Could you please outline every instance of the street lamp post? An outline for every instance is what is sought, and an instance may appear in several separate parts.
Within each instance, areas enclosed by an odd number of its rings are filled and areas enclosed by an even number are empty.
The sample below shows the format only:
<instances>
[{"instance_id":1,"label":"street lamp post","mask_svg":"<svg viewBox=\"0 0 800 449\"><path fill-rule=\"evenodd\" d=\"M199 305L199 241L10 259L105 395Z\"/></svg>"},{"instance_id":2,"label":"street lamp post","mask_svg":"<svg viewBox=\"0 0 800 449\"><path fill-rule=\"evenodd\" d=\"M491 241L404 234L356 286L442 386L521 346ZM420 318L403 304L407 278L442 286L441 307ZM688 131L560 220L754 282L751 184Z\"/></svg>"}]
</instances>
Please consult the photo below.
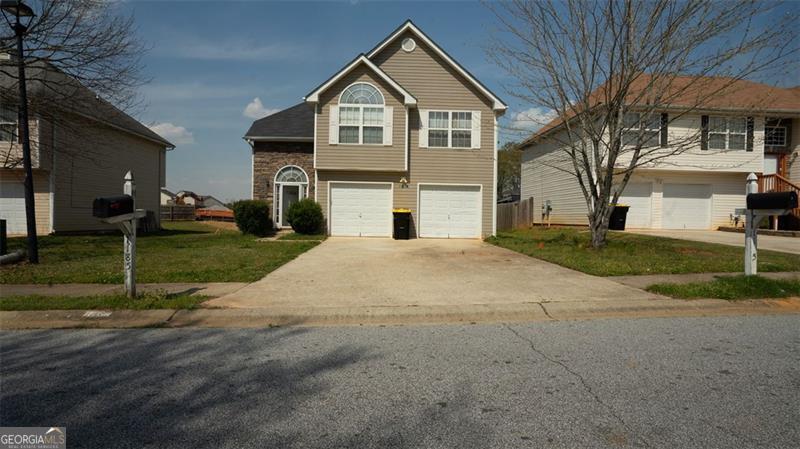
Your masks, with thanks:
<instances>
[{"instance_id":1,"label":"street lamp post","mask_svg":"<svg viewBox=\"0 0 800 449\"><path fill-rule=\"evenodd\" d=\"M20 124L19 129L23 152L23 164L25 172L24 184L27 227L28 259L30 263L38 264L38 243L36 229L32 167L28 117L28 110L23 43L23 36L27 32L30 21L35 15L32 9L19 0L1 0L0 9L5 19L16 35L17 47L19 98L19 116ZM22 18L27 18L28 24L21 23ZM9 15L14 17L13 22L9 19Z\"/></svg>"}]
</instances>

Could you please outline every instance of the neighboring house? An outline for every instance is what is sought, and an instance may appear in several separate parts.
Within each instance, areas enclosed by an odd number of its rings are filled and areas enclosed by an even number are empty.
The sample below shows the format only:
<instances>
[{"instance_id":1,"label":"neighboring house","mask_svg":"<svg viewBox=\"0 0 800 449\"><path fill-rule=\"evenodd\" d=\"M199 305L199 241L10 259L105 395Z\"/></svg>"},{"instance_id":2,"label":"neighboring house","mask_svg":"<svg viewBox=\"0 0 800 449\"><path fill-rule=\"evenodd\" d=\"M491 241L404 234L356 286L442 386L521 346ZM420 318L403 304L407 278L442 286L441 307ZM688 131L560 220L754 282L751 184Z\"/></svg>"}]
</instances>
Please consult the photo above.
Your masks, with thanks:
<instances>
[{"instance_id":1,"label":"neighboring house","mask_svg":"<svg viewBox=\"0 0 800 449\"><path fill-rule=\"evenodd\" d=\"M175 201L176 195L170 191L165 188L160 188L160 205L173 205Z\"/></svg>"},{"instance_id":2,"label":"neighboring house","mask_svg":"<svg viewBox=\"0 0 800 449\"><path fill-rule=\"evenodd\" d=\"M361 54L307 95L305 103L256 121L245 137L253 149L253 198L272 200L276 225L287 226L284 213L292 202L304 197L313 197L323 208L329 234L343 236L392 236L392 208L406 208L412 210L412 234L418 237L475 238L492 235L495 231L497 120L508 108L505 104L455 61L411 22L407 21L366 54Z\"/></svg>"},{"instance_id":3,"label":"neighboring house","mask_svg":"<svg viewBox=\"0 0 800 449\"><path fill-rule=\"evenodd\" d=\"M196 208L209 208L213 206L218 210L231 210L223 202L210 195L199 195L194 192L181 190L175 196L175 204L186 205L190 205Z\"/></svg>"},{"instance_id":4,"label":"neighboring house","mask_svg":"<svg viewBox=\"0 0 800 449\"><path fill-rule=\"evenodd\" d=\"M701 108L690 112L680 106L680 99L662 111L659 124L648 130L667 152L671 143L692 135L699 136L686 151L671 155L655 163L636 169L618 202L630 206L627 219L627 228L676 229L712 229L733 224L735 208L744 208L746 179L750 172L758 174L764 191L797 190L800 183L800 90L780 88L748 81L740 81ZM521 193L523 199L534 197L535 223L544 222L543 206L549 201L551 206L550 222L554 224L587 224L587 207L576 178L561 169L572 170L558 142L563 141L563 123L557 118L522 144L524 149L521 166ZM782 226L796 226L797 217L781 219ZM638 113L632 112L631 123L640 122ZM721 80L706 78L712 84Z\"/></svg>"},{"instance_id":5,"label":"neighboring house","mask_svg":"<svg viewBox=\"0 0 800 449\"><path fill-rule=\"evenodd\" d=\"M115 229L114 225L104 224L92 215L92 204L96 197L123 194L123 176L128 170L133 172L136 184L136 206L153 212L154 225L159 226L160 189L165 185L166 151L174 146L147 127L102 99L54 68L43 69L41 65L30 65L28 71L29 115L37 234ZM26 225L21 144L18 135L16 81L0 71L0 207L0 218L7 219L8 234L26 234ZM54 85L69 91L62 102L52 101ZM42 81L55 79L54 83L46 86Z\"/></svg>"}]
</instances>

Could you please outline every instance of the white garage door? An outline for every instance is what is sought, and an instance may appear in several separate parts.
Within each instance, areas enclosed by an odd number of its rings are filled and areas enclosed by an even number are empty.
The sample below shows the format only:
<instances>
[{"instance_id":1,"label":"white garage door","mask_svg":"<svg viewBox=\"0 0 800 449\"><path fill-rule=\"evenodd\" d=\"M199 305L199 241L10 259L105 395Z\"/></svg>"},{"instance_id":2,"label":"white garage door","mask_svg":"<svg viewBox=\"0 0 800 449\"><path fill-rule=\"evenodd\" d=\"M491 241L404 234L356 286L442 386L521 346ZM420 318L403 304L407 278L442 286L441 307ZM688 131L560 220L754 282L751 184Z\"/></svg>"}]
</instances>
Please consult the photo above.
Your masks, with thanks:
<instances>
[{"instance_id":1,"label":"white garage door","mask_svg":"<svg viewBox=\"0 0 800 449\"><path fill-rule=\"evenodd\" d=\"M618 203L630 206L626 219L626 228L651 228L651 203L652 183L628 183L623 193L620 197Z\"/></svg>"},{"instance_id":2,"label":"white garage door","mask_svg":"<svg viewBox=\"0 0 800 449\"><path fill-rule=\"evenodd\" d=\"M21 183L0 183L0 218L7 220L7 234L27 234L24 194L24 185Z\"/></svg>"},{"instance_id":3,"label":"white garage door","mask_svg":"<svg viewBox=\"0 0 800 449\"><path fill-rule=\"evenodd\" d=\"M479 186L448 186L420 185L419 212L419 237L458 238L476 238L481 236L481 194Z\"/></svg>"},{"instance_id":4,"label":"white garage door","mask_svg":"<svg viewBox=\"0 0 800 449\"><path fill-rule=\"evenodd\" d=\"M667 229L709 229L711 212L711 186L699 184L664 184L663 189L662 216L662 228Z\"/></svg>"},{"instance_id":5,"label":"white garage door","mask_svg":"<svg viewBox=\"0 0 800 449\"><path fill-rule=\"evenodd\" d=\"M331 183L330 192L330 207L331 235L342 236L386 237L391 236L392 226L392 192L390 184L335 183Z\"/></svg>"}]
</instances>

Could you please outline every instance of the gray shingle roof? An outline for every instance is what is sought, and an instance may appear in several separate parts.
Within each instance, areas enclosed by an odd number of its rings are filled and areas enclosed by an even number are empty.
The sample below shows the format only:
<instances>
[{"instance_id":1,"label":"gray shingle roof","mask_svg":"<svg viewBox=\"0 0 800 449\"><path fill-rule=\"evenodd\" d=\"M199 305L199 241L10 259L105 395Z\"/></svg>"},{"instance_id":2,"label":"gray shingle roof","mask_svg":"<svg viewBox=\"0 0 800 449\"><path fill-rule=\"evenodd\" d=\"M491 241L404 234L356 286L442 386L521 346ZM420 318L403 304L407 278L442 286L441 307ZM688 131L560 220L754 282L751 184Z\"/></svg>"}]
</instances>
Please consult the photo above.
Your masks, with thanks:
<instances>
[{"instance_id":1,"label":"gray shingle roof","mask_svg":"<svg viewBox=\"0 0 800 449\"><path fill-rule=\"evenodd\" d=\"M314 133L314 113L313 106L305 103L301 103L261 119L254 121L244 137L253 139L262 138L297 139L302 138L313 139Z\"/></svg>"},{"instance_id":2,"label":"gray shingle roof","mask_svg":"<svg viewBox=\"0 0 800 449\"><path fill-rule=\"evenodd\" d=\"M173 144L159 135L137 120L100 97L76 80L50 64L39 61L26 66L27 88L30 102L33 107L43 109L42 112L53 113L55 108L61 108L67 111L107 124L157 143L169 148L174 148ZM0 76L0 100L8 98L16 99L16 85L17 81L9 76ZM4 60L0 65L9 66L14 61Z\"/></svg>"}]
</instances>

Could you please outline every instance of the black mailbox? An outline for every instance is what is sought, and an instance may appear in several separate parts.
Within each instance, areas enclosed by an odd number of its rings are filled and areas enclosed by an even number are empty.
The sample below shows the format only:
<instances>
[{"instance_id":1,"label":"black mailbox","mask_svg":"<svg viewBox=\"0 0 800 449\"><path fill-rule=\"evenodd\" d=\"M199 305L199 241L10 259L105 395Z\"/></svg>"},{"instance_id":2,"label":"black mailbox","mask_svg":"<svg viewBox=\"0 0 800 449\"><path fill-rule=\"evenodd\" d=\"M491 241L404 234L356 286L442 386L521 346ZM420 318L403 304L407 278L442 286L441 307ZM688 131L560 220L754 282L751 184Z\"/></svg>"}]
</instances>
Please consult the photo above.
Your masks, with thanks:
<instances>
[{"instance_id":1,"label":"black mailbox","mask_svg":"<svg viewBox=\"0 0 800 449\"><path fill-rule=\"evenodd\" d=\"M96 198L93 202L93 216L99 218L108 218L126 214L134 213L134 205L133 198L129 195L121 195L119 196Z\"/></svg>"},{"instance_id":2,"label":"black mailbox","mask_svg":"<svg viewBox=\"0 0 800 449\"><path fill-rule=\"evenodd\" d=\"M798 207L798 198L797 193L792 191L793 192L782 192L754 193L748 194L746 200L747 209L793 209Z\"/></svg>"}]
</instances>

